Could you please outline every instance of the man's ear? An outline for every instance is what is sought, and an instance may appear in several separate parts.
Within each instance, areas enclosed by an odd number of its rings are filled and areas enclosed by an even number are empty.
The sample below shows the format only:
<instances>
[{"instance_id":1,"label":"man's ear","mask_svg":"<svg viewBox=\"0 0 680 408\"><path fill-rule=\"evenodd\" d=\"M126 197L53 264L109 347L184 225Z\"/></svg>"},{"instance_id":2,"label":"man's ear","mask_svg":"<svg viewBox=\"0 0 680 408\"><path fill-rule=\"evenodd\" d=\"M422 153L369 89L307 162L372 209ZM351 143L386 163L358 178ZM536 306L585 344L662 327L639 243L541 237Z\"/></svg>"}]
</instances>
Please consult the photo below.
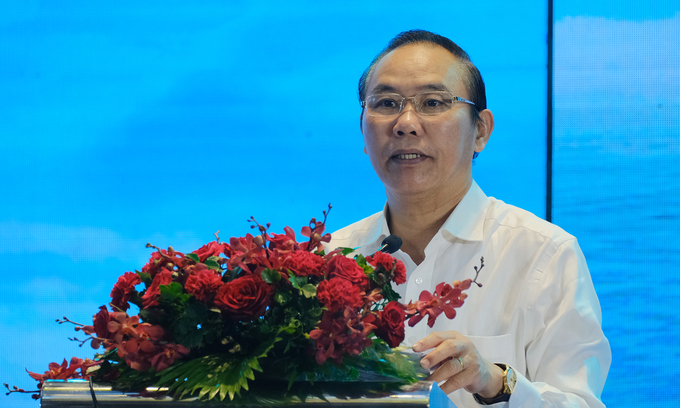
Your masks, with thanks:
<instances>
[{"instance_id":1,"label":"man's ear","mask_svg":"<svg viewBox=\"0 0 680 408\"><path fill-rule=\"evenodd\" d=\"M483 151L490 138L492 132L494 128L494 119L493 115L491 111L486 109L478 113L481 119L477 124L477 134L475 142L475 146L474 151L479 152Z\"/></svg>"},{"instance_id":2,"label":"man's ear","mask_svg":"<svg viewBox=\"0 0 680 408\"><path fill-rule=\"evenodd\" d=\"M362 112L360 116L360 121L359 125L360 127L360 131L362 134L363 136L363 117L364 113L362 109ZM364 144L363 152L368 155L366 147Z\"/></svg>"}]
</instances>

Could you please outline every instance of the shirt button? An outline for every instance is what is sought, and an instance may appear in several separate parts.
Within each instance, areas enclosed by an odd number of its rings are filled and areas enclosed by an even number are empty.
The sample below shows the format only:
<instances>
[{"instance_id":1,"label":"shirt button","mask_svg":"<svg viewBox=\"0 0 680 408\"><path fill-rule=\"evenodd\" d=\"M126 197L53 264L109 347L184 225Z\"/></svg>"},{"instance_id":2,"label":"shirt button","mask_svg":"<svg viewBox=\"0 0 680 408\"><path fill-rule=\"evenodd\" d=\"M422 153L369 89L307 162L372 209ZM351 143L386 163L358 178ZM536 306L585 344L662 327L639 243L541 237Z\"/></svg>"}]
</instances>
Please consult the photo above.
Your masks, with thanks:
<instances>
[{"instance_id":1,"label":"shirt button","mask_svg":"<svg viewBox=\"0 0 680 408\"><path fill-rule=\"evenodd\" d=\"M423 278L419 277L417 278L416 278L414 282L419 285L423 283Z\"/></svg>"},{"instance_id":2,"label":"shirt button","mask_svg":"<svg viewBox=\"0 0 680 408\"><path fill-rule=\"evenodd\" d=\"M409 343L413 344L418 340L414 337L412 336L408 338Z\"/></svg>"}]
</instances>

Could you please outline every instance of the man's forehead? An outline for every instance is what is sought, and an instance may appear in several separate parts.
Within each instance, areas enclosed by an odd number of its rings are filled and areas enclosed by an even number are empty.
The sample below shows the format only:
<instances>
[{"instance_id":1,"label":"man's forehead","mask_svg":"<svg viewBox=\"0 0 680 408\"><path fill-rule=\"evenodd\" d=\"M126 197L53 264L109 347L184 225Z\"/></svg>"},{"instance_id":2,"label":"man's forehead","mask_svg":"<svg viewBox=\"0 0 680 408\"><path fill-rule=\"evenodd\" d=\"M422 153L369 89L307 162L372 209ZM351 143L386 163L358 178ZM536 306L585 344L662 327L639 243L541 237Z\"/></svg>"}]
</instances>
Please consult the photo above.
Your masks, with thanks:
<instances>
[{"instance_id":1,"label":"man's forehead","mask_svg":"<svg viewBox=\"0 0 680 408\"><path fill-rule=\"evenodd\" d=\"M459 60L447 50L441 46L427 43L421 44L407 44L394 50L379 60L372 70L367 88L370 93L382 92L419 91L442 91L446 90L451 91L463 85L460 71L461 65Z\"/></svg>"}]
</instances>

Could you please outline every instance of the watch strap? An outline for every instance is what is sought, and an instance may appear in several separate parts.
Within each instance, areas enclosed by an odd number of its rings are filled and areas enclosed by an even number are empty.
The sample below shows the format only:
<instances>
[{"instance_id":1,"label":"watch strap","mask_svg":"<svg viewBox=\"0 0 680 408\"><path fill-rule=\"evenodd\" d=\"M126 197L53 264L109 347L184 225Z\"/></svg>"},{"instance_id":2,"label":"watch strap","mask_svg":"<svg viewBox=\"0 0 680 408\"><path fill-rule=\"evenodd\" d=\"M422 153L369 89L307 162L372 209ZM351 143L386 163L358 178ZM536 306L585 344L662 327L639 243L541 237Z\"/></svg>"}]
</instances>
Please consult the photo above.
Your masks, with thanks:
<instances>
[{"instance_id":1,"label":"watch strap","mask_svg":"<svg viewBox=\"0 0 680 408\"><path fill-rule=\"evenodd\" d=\"M516 375L511 366L499 363L494 363L503 370L503 387L499 393L495 396L490 398L486 398L482 397L478 394L472 394L476 402L482 405L489 405L501 402L509 401L511 395L514 390L516 382Z\"/></svg>"}]
</instances>

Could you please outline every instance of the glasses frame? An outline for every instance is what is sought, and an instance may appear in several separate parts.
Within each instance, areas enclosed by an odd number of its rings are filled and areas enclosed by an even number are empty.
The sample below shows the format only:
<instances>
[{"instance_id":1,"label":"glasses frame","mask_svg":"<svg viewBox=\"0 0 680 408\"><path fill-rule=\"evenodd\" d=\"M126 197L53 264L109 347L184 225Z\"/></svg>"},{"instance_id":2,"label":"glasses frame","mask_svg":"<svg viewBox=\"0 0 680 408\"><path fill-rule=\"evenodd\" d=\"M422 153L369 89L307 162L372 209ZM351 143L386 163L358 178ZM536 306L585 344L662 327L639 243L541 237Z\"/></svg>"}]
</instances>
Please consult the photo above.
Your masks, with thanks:
<instances>
[{"instance_id":1,"label":"glasses frame","mask_svg":"<svg viewBox=\"0 0 680 408\"><path fill-rule=\"evenodd\" d=\"M427 92L422 92L411 97L405 97L397 93L385 93L371 94L361 101L361 105L369 116L382 117L389 117L401 114L405 105L405 101L411 99L415 110L418 114L429 116L435 116L449 111L452 109L456 102L462 102L473 106L477 106L474 102L458 96L454 96L451 92L445 91L429 91ZM426 94L447 94L451 96L453 102L450 109L442 112L434 113L425 113L420 111L415 101L417 97ZM367 106L367 99L379 95L393 95L401 98L398 112L393 114L387 114L371 113ZM398 101L398 98L394 99Z\"/></svg>"}]
</instances>

